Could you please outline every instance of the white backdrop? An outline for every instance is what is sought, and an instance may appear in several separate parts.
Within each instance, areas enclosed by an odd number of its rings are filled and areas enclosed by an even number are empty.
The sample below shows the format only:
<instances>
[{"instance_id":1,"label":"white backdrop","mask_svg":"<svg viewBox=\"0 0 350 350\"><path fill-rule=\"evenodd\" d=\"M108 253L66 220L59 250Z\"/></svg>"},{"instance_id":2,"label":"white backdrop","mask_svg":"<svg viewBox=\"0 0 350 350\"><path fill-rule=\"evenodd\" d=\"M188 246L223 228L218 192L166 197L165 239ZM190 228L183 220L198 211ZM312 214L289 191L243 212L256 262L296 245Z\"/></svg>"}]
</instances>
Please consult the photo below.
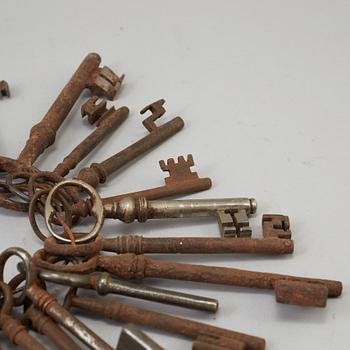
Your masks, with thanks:
<instances>
[{"instance_id":1,"label":"white backdrop","mask_svg":"<svg viewBox=\"0 0 350 350\"><path fill-rule=\"evenodd\" d=\"M96 51L102 56L103 62L117 72L126 74L125 84L115 102L116 106L127 105L132 112L124 125L85 161L84 165L106 158L144 135L139 109L160 98L166 98L167 120L178 114L185 119L186 127L180 134L114 176L107 184L99 187L103 196L160 185L164 179L157 160L193 152L199 174L213 178L213 189L195 197L254 196L258 202L258 214L251 220L255 236L261 233L260 222L262 213L281 213L290 215L295 246L294 256L280 258L249 256L175 256L172 260L336 279L344 281L344 292L341 298L329 301L326 309L313 309L277 304L272 292L239 288L171 281L153 281L152 285L218 298L222 307L214 316L167 306L131 300L134 304L265 337L268 349L348 349L349 299L349 236L350 222L342 215L347 208L350 190L349 173L349 154L350 22L350 3L346 1L149 1L145 2L127 1L3 1L0 5L0 78L9 81L12 98L0 100L0 153L15 158L23 146L31 126L40 120L87 52ZM103 235L111 237L117 233L137 233L149 236L168 235L218 236L217 224L212 220L165 221L140 224L108 222ZM79 111L87 93L78 102L59 133L55 144L37 163L42 169L51 169L74 146L93 129L81 118ZM0 209L1 250L11 246L22 246L32 253L42 245L31 230L26 216ZM78 316L115 347L121 327L119 323L88 317L79 312ZM159 332L148 331L166 349L191 349L190 341ZM1 348L11 348L1 335Z\"/></svg>"}]
</instances>

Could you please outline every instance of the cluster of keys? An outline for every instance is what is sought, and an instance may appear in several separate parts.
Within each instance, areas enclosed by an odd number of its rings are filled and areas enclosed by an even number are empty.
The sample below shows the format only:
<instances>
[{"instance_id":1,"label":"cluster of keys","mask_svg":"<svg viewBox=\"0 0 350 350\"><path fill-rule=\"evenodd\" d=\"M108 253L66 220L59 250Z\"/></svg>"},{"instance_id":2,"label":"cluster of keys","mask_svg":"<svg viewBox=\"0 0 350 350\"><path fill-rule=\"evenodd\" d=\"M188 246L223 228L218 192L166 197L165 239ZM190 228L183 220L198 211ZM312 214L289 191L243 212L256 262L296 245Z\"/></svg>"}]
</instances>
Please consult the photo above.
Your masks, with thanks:
<instances>
[{"instance_id":1,"label":"cluster of keys","mask_svg":"<svg viewBox=\"0 0 350 350\"><path fill-rule=\"evenodd\" d=\"M112 350L111 346L74 316L73 310L78 309L93 315L125 323L117 345L117 350L159 350L164 349L137 327L151 328L191 338L193 350L261 350L265 348L265 339L256 336L149 310L101 297L107 294L114 294L213 313L217 311L219 302L215 299L152 287L138 281L150 278L180 280L274 290L277 302L312 307L325 307L328 298L338 297L342 291L342 284L338 281L242 270L231 268L179 263L151 258L147 254L243 254L283 255L293 253L293 243L288 216L271 214L262 215L262 236L253 239L249 219L258 210L255 198L234 198L179 200L167 198L208 190L211 186L211 179L199 177L192 169L194 162L192 155L159 162L161 169L170 174L165 179L165 185L102 199L96 190L97 186L122 167L153 149L180 131L184 125L183 118L176 117L158 126L155 122L165 114L164 100L159 100L142 109L140 114L151 113L142 123L148 131L146 136L105 160L82 169L71 179L65 178L105 137L120 126L128 117L129 109L124 106L120 108L108 107L105 98L113 99L122 85L124 76L119 76L107 67L100 67L101 58L96 53L87 55L42 120L31 129L29 139L17 159L0 156L0 207L28 213L33 232L43 241L43 248L31 255L21 247L10 247L0 254L0 281L1 297L0 328L13 344L29 350L44 350L44 346L28 332L28 327L45 335L56 349L77 350L84 346L97 350ZM113 238L103 238L100 234L106 219L117 219L127 224L155 219L170 219L187 217L211 217L218 222L218 237L149 237L121 235ZM33 165L38 158L55 140L56 134L84 89L89 89L93 94L81 107L81 113L92 124L96 123L96 129L78 145L51 171L42 171ZM4 267L9 258L15 255L22 260L17 266L18 274L8 282L4 282ZM46 282L70 287L62 305L46 288ZM82 232L76 229L86 217L94 219L92 229ZM13 308L24 307L21 318L13 317ZM83 293L87 289L93 289L99 296ZM36 220L41 216L44 220L44 228Z\"/></svg>"}]
</instances>

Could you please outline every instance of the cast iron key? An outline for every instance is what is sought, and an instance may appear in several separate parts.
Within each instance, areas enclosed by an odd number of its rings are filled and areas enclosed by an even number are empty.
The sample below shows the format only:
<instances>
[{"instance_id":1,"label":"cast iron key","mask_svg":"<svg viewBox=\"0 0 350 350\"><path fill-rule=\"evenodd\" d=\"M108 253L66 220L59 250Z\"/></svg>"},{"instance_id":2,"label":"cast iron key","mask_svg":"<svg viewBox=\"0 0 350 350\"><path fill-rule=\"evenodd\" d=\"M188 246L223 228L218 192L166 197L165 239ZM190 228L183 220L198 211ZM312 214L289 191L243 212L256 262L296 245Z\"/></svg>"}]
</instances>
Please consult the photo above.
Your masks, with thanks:
<instances>
[{"instance_id":1,"label":"cast iron key","mask_svg":"<svg viewBox=\"0 0 350 350\"><path fill-rule=\"evenodd\" d=\"M130 223L137 219L140 222L144 222L148 219L171 218L215 216L218 210L227 210L234 211L245 210L248 216L256 212L257 205L255 199L251 198L236 198L220 199L198 200L161 200L149 201L144 198L135 199L130 197L115 203L111 203L103 205L99 195L93 187L79 180L65 180L55 185L48 195L45 205L45 221L48 229L53 236L61 241L70 242L68 238L56 233L53 229L52 222L56 212L53 206L53 200L63 187L68 186L77 186L84 190L91 196L92 206L90 211L92 216L96 217L96 223L92 230L76 239L77 243L85 242L97 236L103 225L104 218L109 218L118 219L126 223Z\"/></svg>"}]
</instances>

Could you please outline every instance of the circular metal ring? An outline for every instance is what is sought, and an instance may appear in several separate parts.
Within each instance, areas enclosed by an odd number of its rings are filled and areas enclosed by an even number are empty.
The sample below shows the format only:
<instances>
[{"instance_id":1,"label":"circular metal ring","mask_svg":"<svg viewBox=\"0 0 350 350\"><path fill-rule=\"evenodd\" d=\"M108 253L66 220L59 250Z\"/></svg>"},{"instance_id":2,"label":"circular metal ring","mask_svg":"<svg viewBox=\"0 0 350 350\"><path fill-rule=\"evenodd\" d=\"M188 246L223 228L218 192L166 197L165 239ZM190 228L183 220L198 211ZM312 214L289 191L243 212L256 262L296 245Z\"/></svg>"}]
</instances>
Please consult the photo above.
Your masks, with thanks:
<instances>
[{"instance_id":1,"label":"circular metal ring","mask_svg":"<svg viewBox=\"0 0 350 350\"><path fill-rule=\"evenodd\" d=\"M51 189L44 189L35 193L30 203L28 213L30 224L34 232L38 237L40 240L45 241L47 237L45 234L43 234L38 225L36 221L35 215L37 211L37 204L39 200L40 197L48 194L50 190ZM71 225L72 221L72 215L71 208L70 204L66 201L64 197L60 196L59 197L59 198L63 206L64 211L65 215L65 219L68 225Z\"/></svg>"},{"instance_id":2,"label":"circular metal ring","mask_svg":"<svg viewBox=\"0 0 350 350\"><path fill-rule=\"evenodd\" d=\"M86 183L80 180L75 179L73 180L66 180L59 183L54 186L49 193L45 205L45 219L46 225L51 234L58 240L67 243L73 243L70 239L62 236L56 233L51 226L52 218L55 214L55 210L52 205L52 201L55 195L62 187L69 186L76 186L81 188L87 192L91 197L92 206L91 210L91 214L96 220L95 224L91 231L86 233L82 233L75 241L76 243L80 243L88 241L96 237L99 233L102 227L104 220L104 210L101 198L97 192L93 187Z\"/></svg>"},{"instance_id":3,"label":"circular metal ring","mask_svg":"<svg viewBox=\"0 0 350 350\"><path fill-rule=\"evenodd\" d=\"M7 261L11 256L15 256L19 257L22 261L25 274L26 278L25 279L25 284L23 292L18 296L13 298L14 304L19 305L23 303L26 297L26 289L34 282L36 277L33 273L30 268L30 263L31 257L27 251L19 247L10 247L1 253L0 258L0 282L4 282L4 268Z\"/></svg>"},{"instance_id":4,"label":"circular metal ring","mask_svg":"<svg viewBox=\"0 0 350 350\"><path fill-rule=\"evenodd\" d=\"M26 202L30 202L30 198L29 194L26 193L20 189L22 186L19 187L18 184L17 185L13 183L14 180L20 178L26 179L28 181L30 178L32 174L23 172L20 172L16 173L8 173L6 177L6 183L7 187L10 192ZM19 185L22 185L26 183L24 183L20 183ZM27 186L23 188L27 188Z\"/></svg>"}]
</instances>

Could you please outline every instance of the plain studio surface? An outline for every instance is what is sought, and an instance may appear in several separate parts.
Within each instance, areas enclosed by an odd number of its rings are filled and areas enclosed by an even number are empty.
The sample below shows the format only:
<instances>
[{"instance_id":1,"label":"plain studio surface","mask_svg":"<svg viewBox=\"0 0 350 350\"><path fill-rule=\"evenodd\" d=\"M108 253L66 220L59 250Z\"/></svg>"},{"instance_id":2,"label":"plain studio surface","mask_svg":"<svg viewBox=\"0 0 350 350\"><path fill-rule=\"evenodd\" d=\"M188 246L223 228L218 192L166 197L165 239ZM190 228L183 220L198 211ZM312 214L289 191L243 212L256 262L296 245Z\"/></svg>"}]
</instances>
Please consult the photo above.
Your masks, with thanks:
<instances>
[{"instance_id":1,"label":"plain studio surface","mask_svg":"<svg viewBox=\"0 0 350 350\"><path fill-rule=\"evenodd\" d=\"M348 349L349 299L349 223L346 216L350 191L349 173L350 81L350 3L346 1L167 1L98 1L23 2L2 0L0 7L0 78L10 84L11 98L1 98L0 154L15 157L23 147L31 126L40 120L85 55L93 50L101 55L103 63L119 74L126 73L125 83L114 103L118 107L125 105L131 109L129 119L80 165L85 165L108 157L146 134L139 112L145 105L164 97L167 111L164 122L179 114L186 121L184 130L138 161L121 170L99 189L104 197L145 188L161 186L164 175L158 167L158 160L193 153L197 172L213 179L213 189L185 198L254 197L258 203L258 213L251 219L254 235L261 234L261 216L264 212L290 215L295 252L289 257L226 256L170 256L163 259L341 280L345 285L341 298L329 300L325 310L277 304L273 292L231 287L171 281L150 281L150 285L216 298L220 301L219 312L215 315L121 297L111 297L158 311L171 313L265 338L269 349ZM214 219L196 220L175 220L150 221L145 224L106 223L103 233L107 237L124 233L143 234L147 236L219 236L219 229ZM89 94L85 93L78 101L58 134L56 142L36 163L40 168L50 170L93 129L80 116L80 106ZM21 246L32 253L42 246L32 231L26 216L0 209L1 251L10 246ZM80 318L114 348L121 329L120 324L77 313ZM190 340L148 330L148 334L167 350L190 349ZM0 336L1 349L11 349L9 342Z\"/></svg>"}]
</instances>

